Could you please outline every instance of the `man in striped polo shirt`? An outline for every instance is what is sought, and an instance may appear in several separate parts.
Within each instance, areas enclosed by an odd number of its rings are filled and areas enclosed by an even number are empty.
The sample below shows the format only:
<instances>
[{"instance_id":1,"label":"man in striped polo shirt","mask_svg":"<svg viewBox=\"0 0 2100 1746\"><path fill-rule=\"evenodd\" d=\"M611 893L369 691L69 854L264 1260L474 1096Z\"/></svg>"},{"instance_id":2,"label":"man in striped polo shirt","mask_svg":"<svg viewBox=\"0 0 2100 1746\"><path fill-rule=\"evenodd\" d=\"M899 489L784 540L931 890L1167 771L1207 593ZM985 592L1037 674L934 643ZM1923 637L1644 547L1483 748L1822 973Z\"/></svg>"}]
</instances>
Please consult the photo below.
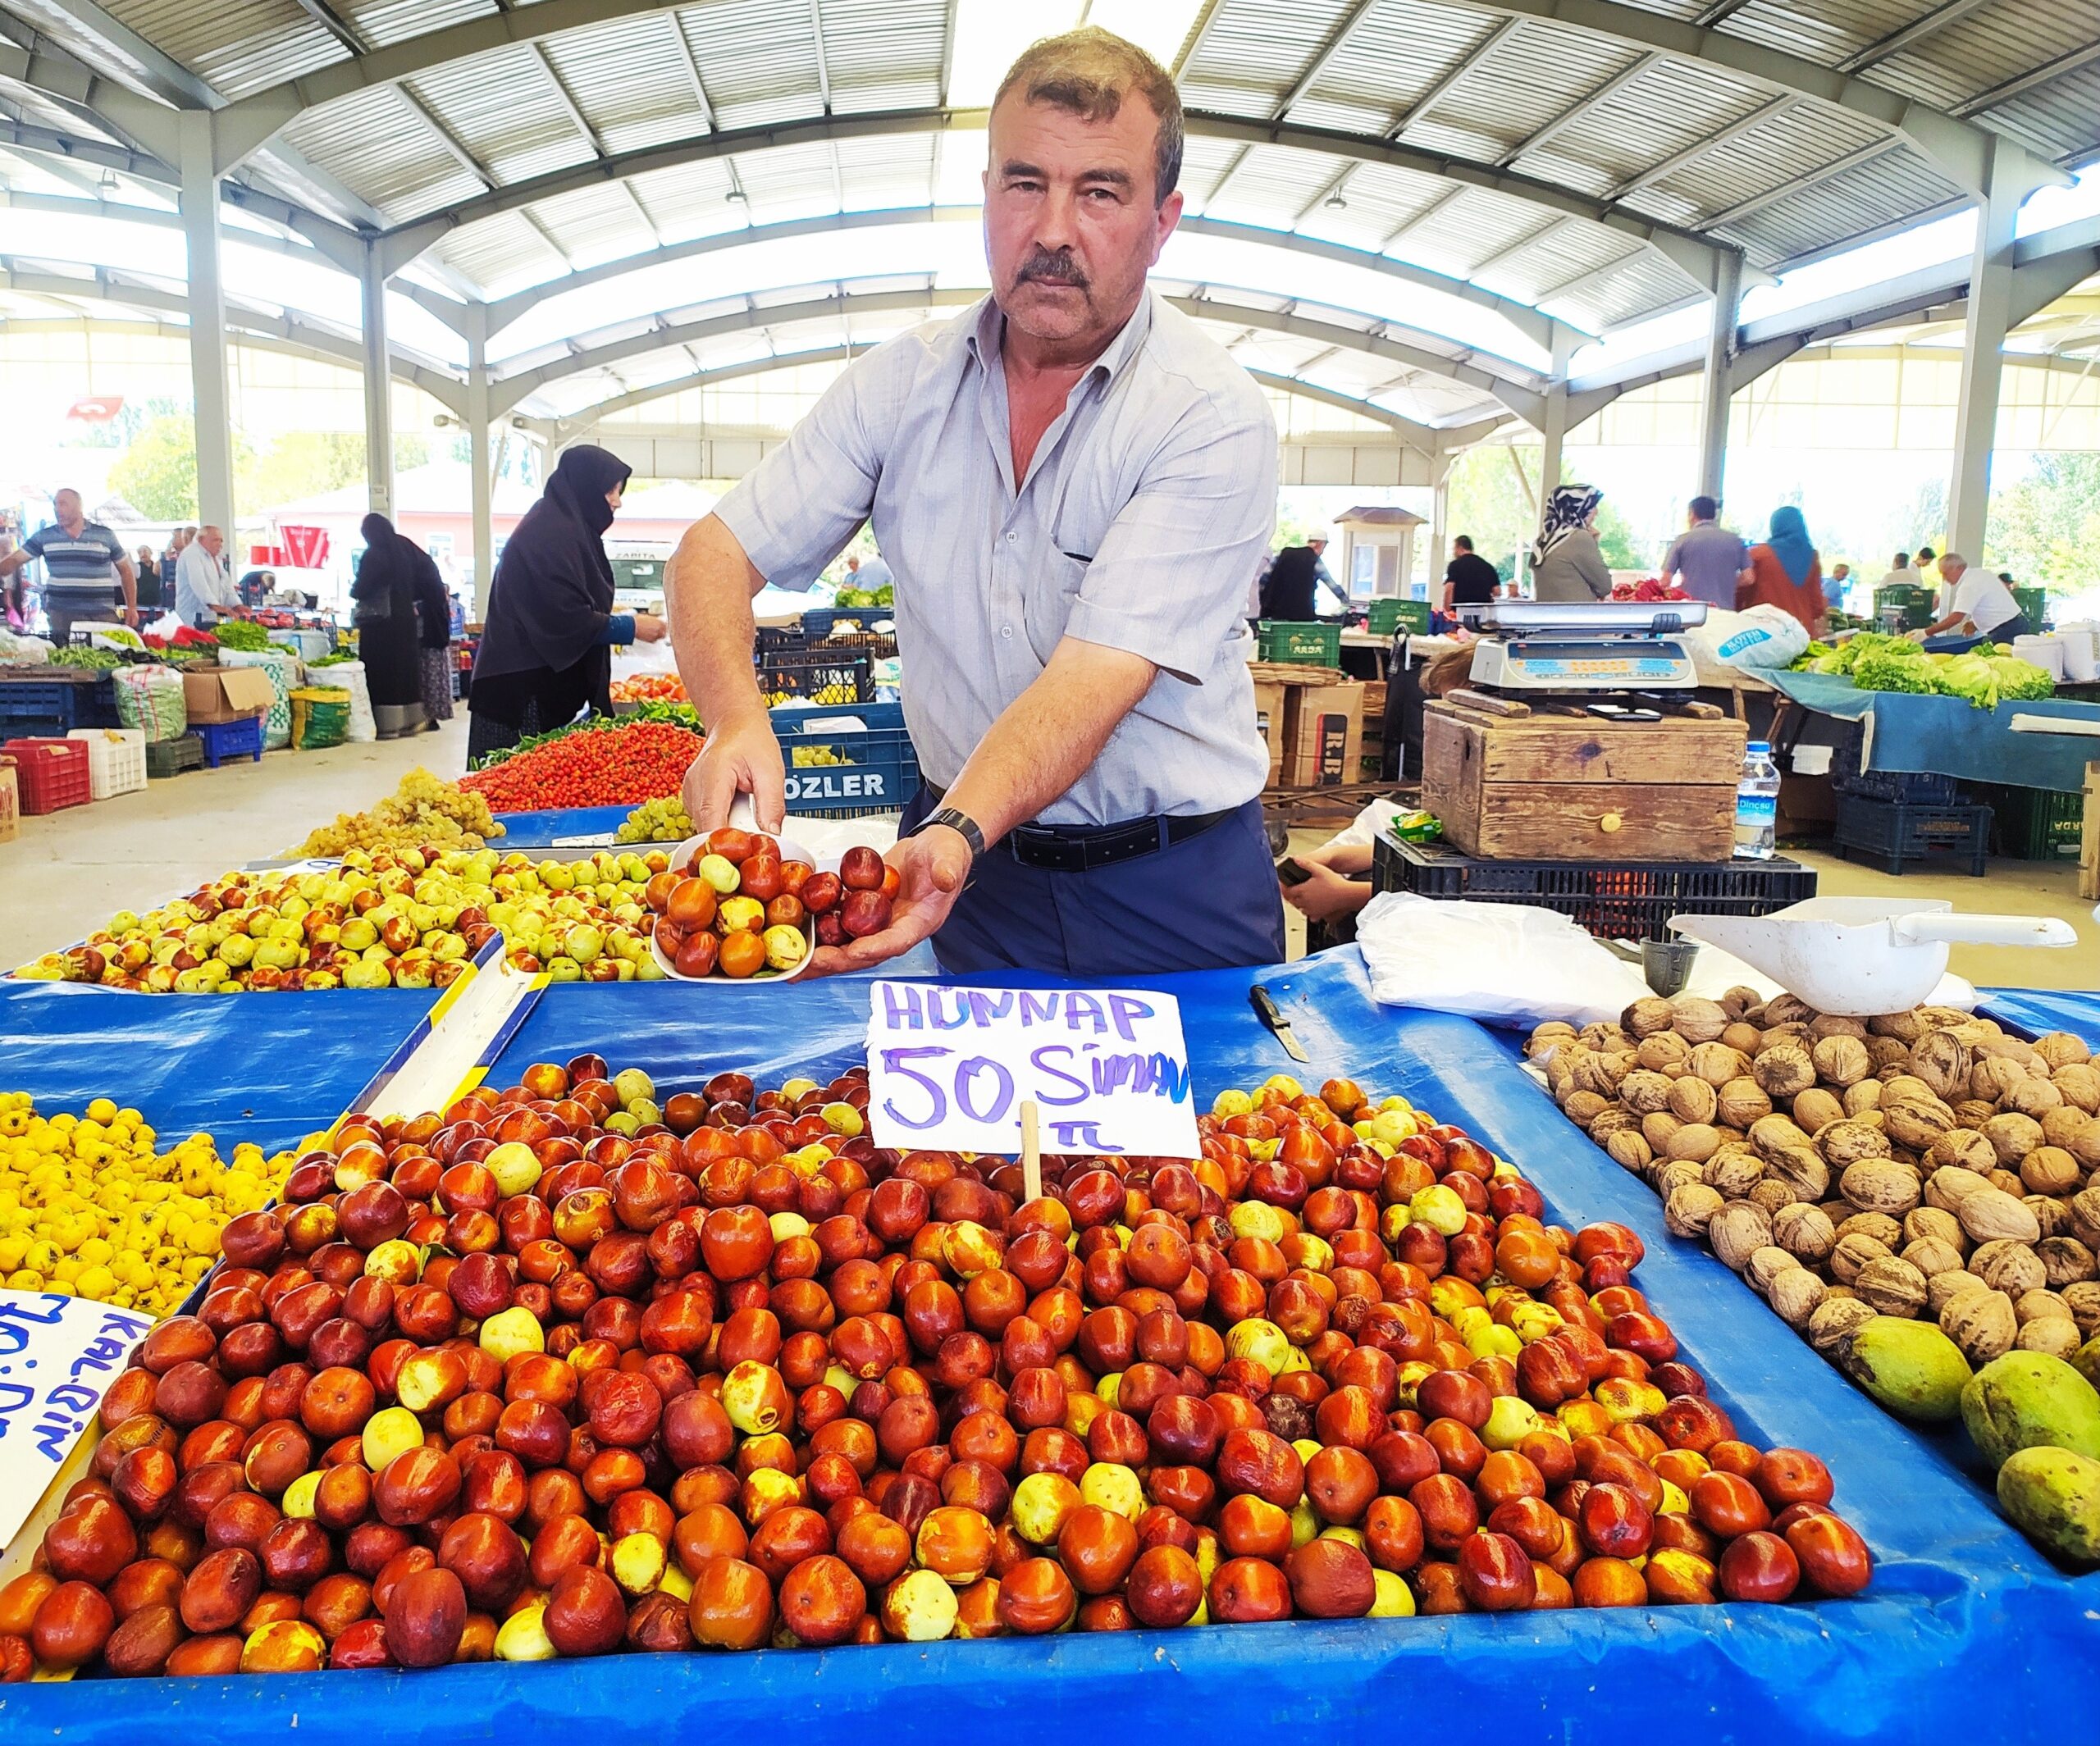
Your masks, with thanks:
<instances>
[{"instance_id":1,"label":"man in striped polo shirt","mask_svg":"<svg viewBox=\"0 0 2100 1746\"><path fill-rule=\"evenodd\" d=\"M74 621L107 622L112 612L112 590L121 585L125 602L124 622L135 627L139 622L135 570L121 541L106 526L86 519L80 495L71 488L60 490L52 499L57 520L25 540L19 549L0 560L0 580L34 558L41 558L46 567L43 604L52 642L62 647L68 644Z\"/></svg>"}]
</instances>

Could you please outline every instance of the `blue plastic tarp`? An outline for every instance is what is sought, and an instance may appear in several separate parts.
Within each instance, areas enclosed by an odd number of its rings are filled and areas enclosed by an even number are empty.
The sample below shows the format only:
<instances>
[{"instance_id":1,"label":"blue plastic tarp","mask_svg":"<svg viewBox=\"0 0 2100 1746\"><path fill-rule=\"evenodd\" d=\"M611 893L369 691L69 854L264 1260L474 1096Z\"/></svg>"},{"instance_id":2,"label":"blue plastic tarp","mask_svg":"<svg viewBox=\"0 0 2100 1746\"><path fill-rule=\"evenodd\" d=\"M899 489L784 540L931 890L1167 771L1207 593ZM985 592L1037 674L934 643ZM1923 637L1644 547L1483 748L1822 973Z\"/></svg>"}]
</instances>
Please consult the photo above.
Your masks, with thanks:
<instances>
[{"instance_id":1,"label":"blue plastic tarp","mask_svg":"<svg viewBox=\"0 0 2100 1746\"><path fill-rule=\"evenodd\" d=\"M559 839L614 835L634 809L628 805L607 807L560 809L494 814L504 828L504 836L493 840L493 846L503 850L550 846Z\"/></svg>"},{"instance_id":2,"label":"blue plastic tarp","mask_svg":"<svg viewBox=\"0 0 2100 1746\"><path fill-rule=\"evenodd\" d=\"M701 1655L388 1674L0 1687L0 1735L104 1746L179 1738L185 1746L249 1746L259 1736L359 1746L637 1737L778 1739L801 1746L1080 1738L1086 1746L1153 1746L1208 1726L1268 1746L1386 1746L1400 1738L1623 1746L1627 1740L2067 1742L2094 1737L2089 1671L2100 1646L2100 1579L2064 1576L1999 1519L1985 1492L1939 1447L1880 1413L1698 1245L1669 1238L1650 1191L1605 1160L1486 1034L1467 1020L1375 1007L1353 950L1262 972L1312 1059L1302 1079L1346 1073L1376 1093L1398 1092L1483 1136L1528 1172L1564 1221L1623 1220L1648 1244L1638 1280L1746 1434L1819 1451L1836 1474L1838 1504L1875 1548L1880 1563L1869 1593L1851 1602L1291 1625L723 1657ZM530 1062L593 1049L677 1088L732 1066L765 1081L858 1060L868 1013L865 985L836 981L755 992L588 985L541 1001L493 1074L508 1083ZM1293 1068L1247 1005L1245 971L1133 980L1178 996L1201 1096Z\"/></svg>"},{"instance_id":3,"label":"blue plastic tarp","mask_svg":"<svg viewBox=\"0 0 2100 1746\"><path fill-rule=\"evenodd\" d=\"M386 990L153 996L65 984L0 981L0 1089L30 1091L45 1110L78 1110L98 1096L138 1108L164 1139L200 1130L212 1133L224 1156L243 1140L275 1151L332 1124L436 1001L432 991Z\"/></svg>"},{"instance_id":4,"label":"blue plastic tarp","mask_svg":"<svg viewBox=\"0 0 2100 1746\"><path fill-rule=\"evenodd\" d=\"M2100 994L2089 992L2000 988L1979 991L1984 1014L2031 1037L2061 1029L2079 1037L2090 1048L2100 1052Z\"/></svg>"},{"instance_id":5,"label":"blue plastic tarp","mask_svg":"<svg viewBox=\"0 0 2100 1746\"><path fill-rule=\"evenodd\" d=\"M2080 790L2093 742L2082 735L2014 733L2010 724L2015 713L2062 717L2085 723L2100 722L2100 705L2057 700L1999 703L1993 710L1978 709L1961 698L1862 691L1842 675L1760 670L1760 675L1805 708L1847 720L1870 720L1863 768L1874 773L1937 773L1962 780L2063 791Z\"/></svg>"}]
</instances>

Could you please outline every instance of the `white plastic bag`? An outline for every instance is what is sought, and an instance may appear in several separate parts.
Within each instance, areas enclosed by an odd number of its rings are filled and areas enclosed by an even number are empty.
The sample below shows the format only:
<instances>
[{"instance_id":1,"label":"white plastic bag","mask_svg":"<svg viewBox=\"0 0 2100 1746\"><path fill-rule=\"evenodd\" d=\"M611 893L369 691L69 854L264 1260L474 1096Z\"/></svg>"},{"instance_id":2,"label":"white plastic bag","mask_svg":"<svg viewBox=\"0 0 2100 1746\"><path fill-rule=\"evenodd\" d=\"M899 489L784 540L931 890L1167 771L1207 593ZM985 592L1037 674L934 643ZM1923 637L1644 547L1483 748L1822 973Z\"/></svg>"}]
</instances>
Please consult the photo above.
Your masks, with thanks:
<instances>
[{"instance_id":1,"label":"white plastic bag","mask_svg":"<svg viewBox=\"0 0 2100 1746\"><path fill-rule=\"evenodd\" d=\"M1702 638L1718 662L1744 668L1782 668L1790 666L1806 649L1810 640L1806 628L1797 618L1775 606L1761 604L1738 614L1710 614Z\"/></svg>"},{"instance_id":2,"label":"white plastic bag","mask_svg":"<svg viewBox=\"0 0 2100 1746\"><path fill-rule=\"evenodd\" d=\"M1556 1019L1578 1025L1615 1019L1628 1004L1650 993L1641 973L1565 917L1529 905L1436 900L1407 893L1376 895L1360 914L1357 937L1369 972L1373 996L1382 1004L1447 1012L1491 1023L1527 1026Z\"/></svg>"},{"instance_id":3,"label":"white plastic bag","mask_svg":"<svg viewBox=\"0 0 2100 1746\"><path fill-rule=\"evenodd\" d=\"M316 683L340 686L350 692L350 715L347 741L350 743L372 743L377 740L376 721L372 707L365 669L361 661L352 660L310 668L309 677Z\"/></svg>"}]
</instances>

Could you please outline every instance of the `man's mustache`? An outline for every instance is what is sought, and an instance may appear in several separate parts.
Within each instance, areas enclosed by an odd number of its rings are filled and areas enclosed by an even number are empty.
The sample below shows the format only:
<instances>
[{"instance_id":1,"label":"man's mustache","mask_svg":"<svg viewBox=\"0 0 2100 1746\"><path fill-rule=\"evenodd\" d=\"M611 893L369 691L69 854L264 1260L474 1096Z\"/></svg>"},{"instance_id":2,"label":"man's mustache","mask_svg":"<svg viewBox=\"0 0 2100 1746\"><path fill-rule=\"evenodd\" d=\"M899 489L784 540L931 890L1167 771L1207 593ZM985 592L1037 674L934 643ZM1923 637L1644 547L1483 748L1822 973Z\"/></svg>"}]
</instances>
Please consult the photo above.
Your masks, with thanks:
<instances>
[{"instance_id":1,"label":"man's mustache","mask_svg":"<svg viewBox=\"0 0 2100 1746\"><path fill-rule=\"evenodd\" d=\"M1016 276L1016 284L1034 281L1086 289L1091 283L1068 249L1053 252L1039 248L1024 262Z\"/></svg>"}]
</instances>

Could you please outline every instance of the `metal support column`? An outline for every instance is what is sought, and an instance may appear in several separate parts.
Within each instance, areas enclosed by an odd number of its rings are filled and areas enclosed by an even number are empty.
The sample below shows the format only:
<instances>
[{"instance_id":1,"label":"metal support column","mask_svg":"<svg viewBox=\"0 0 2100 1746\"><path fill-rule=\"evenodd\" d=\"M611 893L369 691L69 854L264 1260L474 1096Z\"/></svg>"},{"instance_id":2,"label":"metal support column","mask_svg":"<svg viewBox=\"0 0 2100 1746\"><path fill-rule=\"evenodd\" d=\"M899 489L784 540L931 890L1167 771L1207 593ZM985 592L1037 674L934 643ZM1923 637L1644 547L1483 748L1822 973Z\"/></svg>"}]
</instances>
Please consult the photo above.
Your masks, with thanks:
<instances>
[{"instance_id":1,"label":"metal support column","mask_svg":"<svg viewBox=\"0 0 2100 1746\"><path fill-rule=\"evenodd\" d=\"M493 475L491 448L490 385L486 353L487 305L477 300L468 306L468 371L466 385L466 413L472 476L472 536L475 558L472 618L477 622L486 622L495 565L492 508Z\"/></svg>"},{"instance_id":2,"label":"metal support column","mask_svg":"<svg viewBox=\"0 0 2100 1746\"><path fill-rule=\"evenodd\" d=\"M364 399L369 509L390 517L393 514L394 480L390 369L385 306L386 277L381 242L369 239L365 243L360 277L364 364Z\"/></svg>"},{"instance_id":3,"label":"metal support column","mask_svg":"<svg viewBox=\"0 0 2100 1746\"><path fill-rule=\"evenodd\" d=\"M1993 141L1985 176L1984 197L1978 209L1976 238L1970 283L1949 508L1949 544L1974 566L1983 563L1988 509L1991 463L1997 420L2004 345L2010 324L2017 215L2028 185L2021 176L2024 157L2010 142Z\"/></svg>"},{"instance_id":4,"label":"metal support column","mask_svg":"<svg viewBox=\"0 0 2100 1746\"><path fill-rule=\"evenodd\" d=\"M236 549L226 331L218 219L219 185L214 169L211 115L203 110L178 112L181 185L179 203L187 252L187 293L200 522L221 528L229 554Z\"/></svg>"},{"instance_id":5,"label":"metal support column","mask_svg":"<svg viewBox=\"0 0 2100 1746\"><path fill-rule=\"evenodd\" d=\"M1550 335L1551 381L1544 398L1541 431L1543 446L1541 472L1541 502L1561 481L1568 402L1568 373L1579 335L1562 323L1554 322Z\"/></svg>"},{"instance_id":6,"label":"metal support column","mask_svg":"<svg viewBox=\"0 0 2100 1746\"><path fill-rule=\"evenodd\" d=\"M1741 300L1742 263L1741 256L1730 252L1719 257L1716 263L1716 284L1706 356L1702 373L1701 424L1697 492L1722 500L1732 397L1731 372Z\"/></svg>"}]
</instances>

